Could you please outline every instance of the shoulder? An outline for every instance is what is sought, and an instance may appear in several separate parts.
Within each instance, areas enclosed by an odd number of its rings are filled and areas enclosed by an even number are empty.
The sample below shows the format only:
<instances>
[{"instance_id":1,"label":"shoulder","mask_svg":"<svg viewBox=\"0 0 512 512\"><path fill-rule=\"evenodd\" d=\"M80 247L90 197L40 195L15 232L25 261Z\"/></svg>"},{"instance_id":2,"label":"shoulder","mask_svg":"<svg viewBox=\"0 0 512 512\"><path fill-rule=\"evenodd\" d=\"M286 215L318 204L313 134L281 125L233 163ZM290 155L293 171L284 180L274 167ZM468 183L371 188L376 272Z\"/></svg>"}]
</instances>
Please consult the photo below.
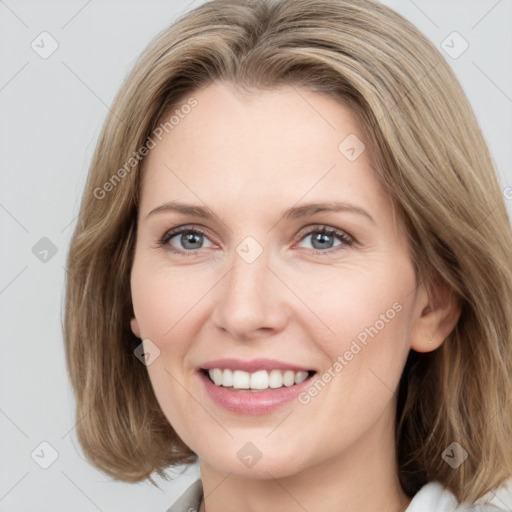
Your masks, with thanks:
<instances>
[{"instance_id":1,"label":"shoulder","mask_svg":"<svg viewBox=\"0 0 512 512\"><path fill-rule=\"evenodd\" d=\"M500 508L488 503L484 504L458 503L454 495L449 490L445 488L438 482L432 481L423 486L413 498L405 512L504 512Z\"/></svg>"},{"instance_id":2,"label":"shoulder","mask_svg":"<svg viewBox=\"0 0 512 512\"><path fill-rule=\"evenodd\" d=\"M198 479L189 486L185 491L174 503L166 512L198 512L200 504L203 497L203 491L201 479Z\"/></svg>"}]
</instances>

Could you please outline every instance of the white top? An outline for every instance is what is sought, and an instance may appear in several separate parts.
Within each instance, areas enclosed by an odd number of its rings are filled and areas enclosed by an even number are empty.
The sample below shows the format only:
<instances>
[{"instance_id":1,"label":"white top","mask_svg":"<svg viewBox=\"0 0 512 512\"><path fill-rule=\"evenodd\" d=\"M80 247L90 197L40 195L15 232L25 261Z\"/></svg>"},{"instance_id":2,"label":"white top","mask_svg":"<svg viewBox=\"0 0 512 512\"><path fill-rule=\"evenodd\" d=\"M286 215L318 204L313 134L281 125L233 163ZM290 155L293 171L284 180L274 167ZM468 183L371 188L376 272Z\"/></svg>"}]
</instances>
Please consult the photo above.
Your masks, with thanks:
<instances>
[{"instance_id":1,"label":"white top","mask_svg":"<svg viewBox=\"0 0 512 512\"><path fill-rule=\"evenodd\" d=\"M492 504L478 505L469 503L459 504L453 494L442 486L439 482L432 481L424 485L413 498L405 512L504 512ZM178 499L166 512L197 512L203 497L202 481L198 479L191 485L187 489Z\"/></svg>"},{"instance_id":2,"label":"white top","mask_svg":"<svg viewBox=\"0 0 512 512\"><path fill-rule=\"evenodd\" d=\"M449 490L444 488L439 482L433 481L424 485L416 494L406 510L406 512L494 512L503 511L492 504L488 503L482 505L478 505L470 503L459 504L453 494Z\"/></svg>"}]
</instances>

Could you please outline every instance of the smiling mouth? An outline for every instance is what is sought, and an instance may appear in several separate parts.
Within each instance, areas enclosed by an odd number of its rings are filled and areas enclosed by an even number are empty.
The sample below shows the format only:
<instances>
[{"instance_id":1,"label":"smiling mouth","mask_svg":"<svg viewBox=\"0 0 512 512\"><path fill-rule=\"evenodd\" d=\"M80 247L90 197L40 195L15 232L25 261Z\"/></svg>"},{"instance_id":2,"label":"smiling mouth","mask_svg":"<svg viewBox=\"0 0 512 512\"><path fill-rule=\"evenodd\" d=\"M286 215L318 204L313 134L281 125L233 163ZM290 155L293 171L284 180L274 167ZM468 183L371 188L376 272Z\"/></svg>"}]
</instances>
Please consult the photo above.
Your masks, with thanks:
<instances>
[{"instance_id":1,"label":"smiling mouth","mask_svg":"<svg viewBox=\"0 0 512 512\"><path fill-rule=\"evenodd\" d=\"M317 372L313 370L307 371L299 371L274 369L269 371L265 370L259 370L255 372L248 372L241 370L236 370L217 368L211 369L201 369L201 372L216 386L234 390L259 391L277 389L294 386L303 382L312 377Z\"/></svg>"}]
</instances>

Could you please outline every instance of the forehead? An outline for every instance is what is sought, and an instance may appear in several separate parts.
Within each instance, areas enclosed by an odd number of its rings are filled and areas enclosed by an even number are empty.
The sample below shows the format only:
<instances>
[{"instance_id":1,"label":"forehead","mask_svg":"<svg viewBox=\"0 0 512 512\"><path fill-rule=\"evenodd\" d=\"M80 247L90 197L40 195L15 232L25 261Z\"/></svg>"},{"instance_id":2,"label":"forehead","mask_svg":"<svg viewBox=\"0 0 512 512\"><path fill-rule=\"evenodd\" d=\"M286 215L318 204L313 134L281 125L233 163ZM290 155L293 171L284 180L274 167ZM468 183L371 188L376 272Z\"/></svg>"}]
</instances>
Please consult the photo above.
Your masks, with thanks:
<instances>
[{"instance_id":1,"label":"forehead","mask_svg":"<svg viewBox=\"0 0 512 512\"><path fill-rule=\"evenodd\" d=\"M243 93L229 82L215 82L204 88L194 91L175 107L174 112L192 98L197 102L196 106L180 116L178 121L156 144L145 159L141 211L153 207L155 202L186 198L216 203L224 200L226 208L232 208L235 202L239 207L265 208L275 200L292 204L304 199L334 200L352 198L369 203L384 201L386 197L374 175L369 148L355 114L345 105L328 96L293 86L283 86L275 89Z\"/></svg>"}]
</instances>

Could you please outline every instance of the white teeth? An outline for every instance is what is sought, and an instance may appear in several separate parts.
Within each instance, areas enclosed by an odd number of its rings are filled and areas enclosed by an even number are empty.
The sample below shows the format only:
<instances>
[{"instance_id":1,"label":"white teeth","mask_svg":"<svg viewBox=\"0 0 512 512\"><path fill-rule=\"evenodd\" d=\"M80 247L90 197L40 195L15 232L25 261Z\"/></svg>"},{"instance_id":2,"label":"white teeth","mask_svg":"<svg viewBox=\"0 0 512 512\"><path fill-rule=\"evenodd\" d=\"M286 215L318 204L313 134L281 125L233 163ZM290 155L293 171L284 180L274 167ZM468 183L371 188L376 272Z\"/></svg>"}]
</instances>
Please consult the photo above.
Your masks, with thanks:
<instances>
[{"instance_id":1,"label":"white teeth","mask_svg":"<svg viewBox=\"0 0 512 512\"><path fill-rule=\"evenodd\" d=\"M267 389L269 386L269 376L266 370L262 370L251 374L250 377L250 389Z\"/></svg>"},{"instance_id":2,"label":"white teeth","mask_svg":"<svg viewBox=\"0 0 512 512\"><path fill-rule=\"evenodd\" d=\"M225 386L229 387L233 386L233 374L232 370L229 369L225 369L222 374L222 380L221 384Z\"/></svg>"},{"instance_id":3,"label":"white teeth","mask_svg":"<svg viewBox=\"0 0 512 512\"><path fill-rule=\"evenodd\" d=\"M248 372L237 370L233 371L233 381L232 386L236 389L250 389L250 375Z\"/></svg>"},{"instance_id":4,"label":"white teeth","mask_svg":"<svg viewBox=\"0 0 512 512\"><path fill-rule=\"evenodd\" d=\"M209 376L217 386L231 387L235 389L250 389L259 390L280 388L284 386L289 387L302 382L306 380L308 376L308 371L302 371L296 372L289 370L284 371L275 369L268 372L265 370L261 370L251 373L239 370L222 369L216 368L209 370Z\"/></svg>"},{"instance_id":5,"label":"white teeth","mask_svg":"<svg viewBox=\"0 0 512 512\"><path fill-rule=\"evenodd\" d=\"M302 372L297 372L295 375L295 384L298 384L306 380L308 376L308 372L306 371L300 371Z\"/></svg>"},{"instance_id":6,"label":"white teeth","mask_svg":"<svg viewBox=\"0 0 512 512\"><path fill-rule=\"evenodd\" d=\"M272 388L278 388L282 387L283 383L283 379L282 372L279 370L271 370L269 377L269 387Z\"/></svg>"},{"instance_id":7,"label":"white teeth","mask_svg":"<svg viewBox=\"0 0 512 512\"><path fill-rule=\"evenodd\" d=\"M283 384L288 387L294 385L295 381L295 375L293 371L287 370L289 371L285 371L283 377Z\"/></svg>"}]
</instances>

